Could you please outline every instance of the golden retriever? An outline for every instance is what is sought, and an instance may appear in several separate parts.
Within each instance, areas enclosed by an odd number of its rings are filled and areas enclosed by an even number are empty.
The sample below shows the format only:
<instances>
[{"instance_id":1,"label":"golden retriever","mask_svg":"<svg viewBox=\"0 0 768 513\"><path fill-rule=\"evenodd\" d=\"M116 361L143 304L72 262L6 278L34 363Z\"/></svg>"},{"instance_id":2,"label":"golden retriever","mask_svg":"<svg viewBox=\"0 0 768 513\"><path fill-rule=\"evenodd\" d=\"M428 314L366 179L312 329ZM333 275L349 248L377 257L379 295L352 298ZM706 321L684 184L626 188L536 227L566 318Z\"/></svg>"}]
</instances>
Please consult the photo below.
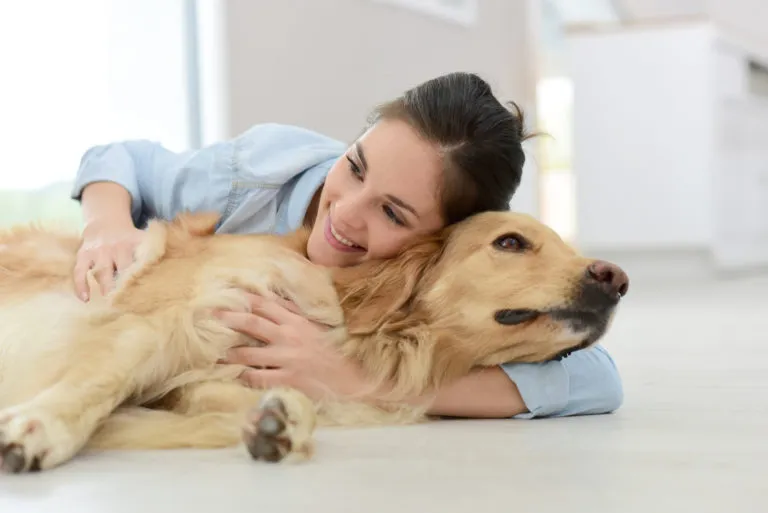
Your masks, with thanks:
<instances>
[{"instance_id":1,"label":"golden retriever","mask_svg":"<svg viewBox=\"0 0 768 513\"><path fill-rule=\"evenodd\" d=\"M307 233L304 229L286 236L213 234L218 215L184 213L171 222L152 221L130 267L116 279L113 290L104 297L94 293L91 302L81 302L73 292L71 275L80 238L28 225L0 233L0 468L10 472L50 469L68 460L84 449L218 447L236 445L242 440L253 458L269 461L300 460L311 456L314 425L354 425L416 422L425 418L423 409L408 405L407 397L441 387L480 366L549 360L594 343L604 334L627 287L627 275L615 265L581 257L552 230L527 215L499 212L480 214L409 247L396 259L331 270L310 264L304 252ZM343 355L357 362L387 396L376 403L330 398L314 402L294 389L257 390L244 386L237 378L244 368L219 363L229 348L256 342L225 326L212 312L223 309L246 311L249 303L242 290L266 296L278 295L293 301L307 317L329 326L327 335Z\"/></svg>"}]
</instances>

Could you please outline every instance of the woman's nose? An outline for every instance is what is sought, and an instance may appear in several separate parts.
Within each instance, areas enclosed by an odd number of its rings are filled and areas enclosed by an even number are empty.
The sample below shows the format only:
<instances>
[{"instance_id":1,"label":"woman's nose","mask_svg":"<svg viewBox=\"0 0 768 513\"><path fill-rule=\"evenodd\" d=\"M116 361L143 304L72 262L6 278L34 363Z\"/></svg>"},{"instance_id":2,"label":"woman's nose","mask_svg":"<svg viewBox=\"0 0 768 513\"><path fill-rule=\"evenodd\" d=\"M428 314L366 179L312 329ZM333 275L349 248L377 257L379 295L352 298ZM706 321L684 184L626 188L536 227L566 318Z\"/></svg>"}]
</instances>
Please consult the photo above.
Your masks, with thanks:
<instances>
[{"instance_id":1,"label":"woman's nose","mask_svg":"<svg viewBox=\"0 0 768 513\"><path fill-rule=\"evenodd\" d=\"M355 230L361 229L364 225L364 211L362 203L358 198L352 197L348 197L336 202L336 206L333 218L334 222L338 223Z\"/></svg>"}]
</instances>

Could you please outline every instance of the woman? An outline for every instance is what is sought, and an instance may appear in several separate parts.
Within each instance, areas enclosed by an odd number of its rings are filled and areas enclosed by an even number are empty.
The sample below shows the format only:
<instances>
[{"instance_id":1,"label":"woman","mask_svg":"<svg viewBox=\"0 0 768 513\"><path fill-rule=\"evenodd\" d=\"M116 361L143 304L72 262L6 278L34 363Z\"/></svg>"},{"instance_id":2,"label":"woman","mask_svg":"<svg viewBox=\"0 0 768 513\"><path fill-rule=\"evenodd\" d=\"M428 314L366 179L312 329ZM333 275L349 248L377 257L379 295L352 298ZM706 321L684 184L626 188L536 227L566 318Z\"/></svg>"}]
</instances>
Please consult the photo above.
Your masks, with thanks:
<instances>
[{"instance_id":1,"label":"woman","mask_svg":"<svg viewBox=\"0 0 768 513\"><path fill-rule=\"evenodd\" d=\"M524 162L522 117L499 104L488 84L473 74L453 73L424 82L376 110L365 133L350 146L304 129L279 125L257 125L235 139L179 155L149 141L129 141L94 147L84 154L71 197L81 201L85 221L84 238L75 269L75 289L87 301L85 274L91 267L103 288L108 288L113 275L131 263L133 249L143 236L141 228L150 217L170 218L182 210L217 210L223 215L217 231L233 233L284 233L305 224L312 227L307 249L310 260L324 266L350 266L371 258L390 258L412 239L485 210L509 210L509 202L520 182ZM512 364L480 370L432 396L412 399L429 405L430 413L447 416L525 418L611 412L622 403L621 381L610 357L600 346L575 353L562 361L539 364ZM253 367L242 375L242 381L253 386L291 385L315 397L327 391L349 395L365 386L359 370L322 342L322 328L299 316L291 305L252 296L253 314L226 312L220 316L230 327L267 343L263 348L233 348L227 360Z\"/></svg>"}]
</instances>

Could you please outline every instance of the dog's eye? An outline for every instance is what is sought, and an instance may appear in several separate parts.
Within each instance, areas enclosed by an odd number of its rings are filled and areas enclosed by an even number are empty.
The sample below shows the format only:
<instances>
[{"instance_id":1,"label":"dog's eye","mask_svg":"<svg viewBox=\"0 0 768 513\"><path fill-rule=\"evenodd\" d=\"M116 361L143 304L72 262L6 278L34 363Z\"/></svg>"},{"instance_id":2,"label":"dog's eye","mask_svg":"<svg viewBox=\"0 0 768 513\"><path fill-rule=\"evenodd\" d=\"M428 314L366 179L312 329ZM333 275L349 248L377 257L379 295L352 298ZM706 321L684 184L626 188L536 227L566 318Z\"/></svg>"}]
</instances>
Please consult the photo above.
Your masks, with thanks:
<instances>
[{"instance_id":1,"label":"dog's eye","mask_svg":"<svg viewBox=\"0 0 768 513\"><path fill-rule=\"evenodd\" d=\"M513 234L506 234L499 237L494 241L494 246L502 250L509 251L522 251L528 246L527 242L521 235L512 233Z\"/></svg>"}]
</instances>

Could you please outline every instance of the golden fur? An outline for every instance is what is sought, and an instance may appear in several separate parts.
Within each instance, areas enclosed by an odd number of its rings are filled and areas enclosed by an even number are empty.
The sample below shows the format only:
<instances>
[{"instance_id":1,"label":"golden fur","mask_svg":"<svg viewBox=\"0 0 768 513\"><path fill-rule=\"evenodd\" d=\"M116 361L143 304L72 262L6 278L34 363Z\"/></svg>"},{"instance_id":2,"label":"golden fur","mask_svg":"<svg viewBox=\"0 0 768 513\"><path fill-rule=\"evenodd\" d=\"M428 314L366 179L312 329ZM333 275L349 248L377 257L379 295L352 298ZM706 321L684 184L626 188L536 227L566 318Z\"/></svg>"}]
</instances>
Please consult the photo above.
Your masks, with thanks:
<instances>
[{"instance_id":1,"label":"golden fur","mask_svg":"<svg viewBox=\"0 0 768 513\"><path fill-rule=\"evenodd\" d=\"M52 230L25 226L0 233L0 467L10 471L48 469L67 461L83 449L204 447L231 446L244 439L253 457L269 460L300 459L310 456L315 423L353 425L414 422L424 418L424 411L407 405L406 397L439 388L478 367L511 362L538 362L595 342L609 326L615 302L600 307L596 323L587 327L547 311L578 310L591 260L581 257L550 229L528 216L511 213L483 213L408 248L398 258L333 271L309 264L303 252L307 234L303 229L287 236L213 234L217 215L184 213L172 222L152 221L129 269L117 278L114 290L103 298L92 285L93 299L85 304L74 296L71 273L81 239ZM289 298L310 318L329 326L328 336L345 356L356 361L387 396L377 404L329 399L313 402L294 389L262 391L245 387L236 379L243 368L217 363L230 347L255 343L220 323L212 313L216 309L248 310L243 290ZM535 310L543 313L523 322L502 325L494 316L501 310Z\"/></svg>"}]
</instances>

